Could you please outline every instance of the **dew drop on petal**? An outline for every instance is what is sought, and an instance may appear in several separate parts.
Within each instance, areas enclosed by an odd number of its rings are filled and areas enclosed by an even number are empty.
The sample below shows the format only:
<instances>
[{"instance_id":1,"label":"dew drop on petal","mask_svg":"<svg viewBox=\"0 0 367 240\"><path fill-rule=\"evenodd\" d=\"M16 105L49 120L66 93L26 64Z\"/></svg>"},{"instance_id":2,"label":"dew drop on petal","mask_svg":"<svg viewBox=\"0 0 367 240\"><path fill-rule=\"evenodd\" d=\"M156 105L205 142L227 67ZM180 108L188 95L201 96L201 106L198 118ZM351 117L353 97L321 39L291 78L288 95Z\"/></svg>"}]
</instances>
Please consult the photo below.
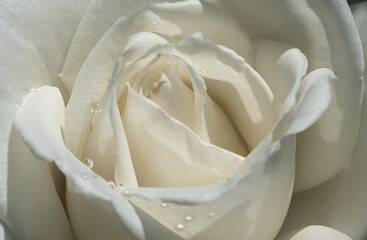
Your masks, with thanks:
<instances>
[{"instance_id":1,"label":"dew drop on petal","mask_svg":"<svg viewBox=\"0 0 367 240\"><path fill-rule=\"evenodd\" d=\"M17 100L16 103L16 108L19 109L23 102L21 99L19 100Z\"/></svg>"},{"instance_id":2,"label":"dew drop on petal","mask_svg":"<svg viewBox=\"0 0 367 240\"><path fill-rule=\"evenodd\" d=\"M205 70L201 69L199 69L199 72L204 74L207 73L209 73Z\"/></svg>"},{"instance_id":3,"label":"dew drop on petal","mask_svg":"<svg viewBox=\"0 0 367 240\"><path fill-rule=\"evenodd\" d=\"M37 91L37 89L35 88L31 88L30 91L31 92L33 93Z\"/></svg>"},{"instance_id":4,"label":"dew drop on petal","mask_svg":"<svg viewBox=\"0 0 367 240\"><path fill-rule=\"evenodd\" d=\"M217 214L215 212L211 212L208 214L208 218L211 218L215 216Z\"/></svg>"},{"instance_id":5,"label":"dew drop on petal","mask_svg":"<svg viewBox=\"0 0 367 240\"><path fill-rule=\"evenodd\" d=\"M87 180L88 178L88 174L87 173L83 173L82 172L81 177L83 180Z\"/></svg>"},{"instance_id":6,"label":"dew drop on petal","mask_svg":"<svg viewBox=\"0 0 367 240\"><path fill-rule=\"evenodd\" d=\"M185 227L185 225L181 223L177 223L175 227L176 230L183 230Z\"/></svg>"},{"instance_id":7,"label":"dew drop on petal","mask_svg":"<svg viewBox=\"0 0 367 240\"><path fill-rule=\"evenodd\" d=\"M164 209L165 208L169 205L166 203L161 203L161 205Z\"/></svg>"},{"instance_id":8,"label":"dew drop on petal","mask_svg":"<svg viewBox=\"0 0 367 240\"><path fill-rule=\"evenodd\" d=\"M92 167L93 169L94 164L93 160L88 158L85 158L83 162L84 162L85 165L91 169Z\"/></svg>"},{"instance_id":9,"label":"dew drop on petal","mask_svg":"<svg viewBox=\"0 0 367 240\"><path fill-rule=\"evenodd\" d=\"M152 24L153 25L157 25L160 24L156 21L153 21Z\"/></svg>"},{"instance_id":10,"label":"dew drop on petal","mask_svg":"<svg viewBox=\"0 0 367 240\"><path fill-rule=\"evenodd\" d=\"M110 181L107 182L110 187L114 189L116 188L116 184L114 182Z\"/></svg>"},{"instance_id":11,"label":"dew drop on petal","mask_svg":"<svg viewBox=\"0 0 367 240\"><path fill-rule=\"evenodd\" d=\"M92 102L94 103L90 103L89 108L91 112L95 114L101 112L102 110L99 105L98 103Z\"/></svg>"},{"instance_id":12,"label":"dew drop on petal","mask_svg":"<svg viewBox=\"0 0 367 240\"><path fill-rule=\"evenodd\" d=\"M219 179L219 183L225 183L223 182L227 181L228 177L225 175L223 176Z\"/></svg>"},{"instance_id":13,"label":"dew drop on petal","mask_svg":"<svg viewBox=\"0 0 367 240\"><path fill-rule=\"evenodd\" d=\"M187 222L189 222L193 221L195 217L193 215L189 214L185 216L183 220Z\"/></svg>"}]
</instances>

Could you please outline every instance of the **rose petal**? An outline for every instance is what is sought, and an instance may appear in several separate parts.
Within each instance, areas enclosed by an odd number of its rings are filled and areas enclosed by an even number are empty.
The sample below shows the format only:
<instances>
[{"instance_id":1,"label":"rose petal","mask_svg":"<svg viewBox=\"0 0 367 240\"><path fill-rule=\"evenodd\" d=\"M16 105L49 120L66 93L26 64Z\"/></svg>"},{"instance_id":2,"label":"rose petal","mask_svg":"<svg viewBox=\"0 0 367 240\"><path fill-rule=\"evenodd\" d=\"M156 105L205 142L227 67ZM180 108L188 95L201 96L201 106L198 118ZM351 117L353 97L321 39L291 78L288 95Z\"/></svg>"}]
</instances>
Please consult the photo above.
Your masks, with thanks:
<instances>
[{"instance_id":1,"label":"rose petal","mask_svg":"<svg viewBox=\"0 0 367 240\"><path fill-rule=\"evenodd\" d=\"M71 39L78 24L87 1L65 1L51 3L36 1L3 1L0 5L0 44L2 48L0 52L0 93L0 107L1 111L0 124L2 133L0 139L0 224L9 226L7 222L11 223L12 227L20 232L14 231L10 228L5 227L11 232L19 233L20 237L40 239L40 235L52 234L52 231L58 232L63 231L65 239L70 232L65 213L60 214L60 220L46 219L49 213L45 213L46 209L50 209L50 214L55 213L59 214L63 211L57 196L54 195L56 188L61 198L65 195L62 191L64 183L60 183L50 177L50 169L47 164L39 164L35 162L29 169L36 176L26 180L21 177L17 180L18 173L14 176L13 167L12 172L8 172L10 169L9 142L16 106L21 105L24 95L29 93L31 89L46 84L57 86L64 92L64 98L67 95L58 79L57 74L61 67ZM45 207L36 207L38 203L43 203L43 199L37 200L44 195L32 196L25 187L29 180L30 185L42 180L38 190L38 186L33 186L33 191L43 191L51 197ZM23 225L17 226L15 219L29 221L29 226ZM28 176L27 165L18 166ZM36 209L40 209L40 214L26 215ZM26 152L19 142L19 152ZM16 198L13 205L7 201L11 198ZM31 228L43 223L42 227L31 229ZM14 189L14 185L20 185L20 189ZM12 143L18 144L12 136ZM21 204L18 209L14 210L17 204ZM19 164L20 159L11 164ZM59 222L61 230L56 230ZM50 183L43 183L46 178ZM35 218L43 218L38 222ZM14 183L9 183L10 177ZM24 190L23 195L18 191ZM28 161L35 161L31 157ZM51 233L47 231L49 225ZM50 206L54 204L55 210ZM29 196L29 204L26 202ZM20 210L24 211L22 216Z\"/></svg>"},{"instance_id":2,"label":"rose petal","mask_svg":"<svg viewBox=\"0 0 367 240\"><path fill-rule=\"evenodd\" d=\"M300 79L298 79L282 107L279 118L273 129L259 145L253 150L242 164L228 180L220 184L203 187L189 188L142 188L132 189L129 194L139 196L140 201L137 205L160 221L168 228L185 238L190 236L194 239L225 239L229 237L233 239L241 239L245 237L249 239L271 239L275 237L285 217L292 193L294 173L295 134L315 122L322 114L328 106L330 98L329 79L319 79L319 81L308 81L308 84L302 86L301 91L298 95L299 101L296 106L296 95L300 85ZM193 222L185 223L187 214L196 217ZM190 227L190 231L180 231L177 226L181 228ZM310 107L314 109L313 114L303 114L309 111ZM303 125L297 125L300 121ZM190 235L194 232L194 237Z\"/></svg>"},{"instance_id":3,"label":"rose petal","mask_svg":"<svg viewBox=\"0 0 367 240\"><path fill-rule=\"evenodd\" d=\"M338 175L321 185L317 187L301 193L294 195L291 207L285 223L281 232L286 232L290 230L311 224L316 223L331 227L345 233L353 239L365 239L367 236L367 209L366 205L367 199L367 176L365 172L367 168L367 163L366 158L367 154L366 150L367 138L367 107L366 98L364 98L360 132L358 142L349 168L340 172ZM363 2L352 6L353 13L361 33L361 36L365 51L367 48L366 26L367 16L367 3ZM365 82L367 78L367 71L365 71ZM363 96L367 96L366 88Z\"/></svg>"},{"instance_id":4,"label":"rose petal","mask_svg":"<svg viewBox=\"0 0 367 240\"><path fill-rule=\"evenodd\" d=\"M87 57L102 36L111 25L120 17L126 15L126 21L140 23L133 25L129 24L128 32L124 31L128 37L136 32L149 31L168 35L183 38L199 29L214 41L224 45L236 51L250 62L252 62L252 51L251 42L247 35L239 28L237 23L226 13L205 2L193 1L173 3L151 4L147 5L144 9L129 15L128 14L140 8L149 1L142 0L130 2L124 2L113 0L103 1L97 0L93 0L88 7L87 11L82 20L73 40L60 77L70 93L78 73ZM124 46L123 42L119 42L119 46L111 46L111 49L115 49L118 55ZM231 35L219 33L222 31L232 31ZM161 2L156 0L152 2ZM189 17L190 21L186 21ZM173 18L175 22L171 22Z\"/></svg>"},{"instance_id":5,"label":"rose petal","mask_svg":"<svg viewBox=\"0 0 367 240\"><path fill-rule=\"evenodd\" d=\"M295 230L285 234L280 237L279 237L275 240L308 240L323 239L344 240L352 240L348 236L331 228L323 226L311 225L313 226L303 227L305 228Z\"/></svg>"},{"instance_id":6,"label":"rose petal","mask_svg":"<svg viewBox=\"0 0 367 240\"><path fill-rule=\"evenodd\" d=\"M248 145L249 149L254 149L272 127L276 119L277 112L272 103L272 94L266 83L257 72L253 69L239 56L234 52L222 46L217 45L207 39L200 33L196 33L175 44L169 44L150 49L144 56L134 62L127 64L120 71L117 81L117 88L127 82L134 81L138 70L144 68L153 57L158 54L165 54L178 56L190 65L198 69L198 73L202 74L208 89L208 93L225 112L234 125L238 130ZM203 121L204 117L203 115L197 122ZM190 79L190 76L184 76L183 79ZM197 71L193 71L189 74L195 75ZM181 70L182 75L189 75ZM202 112L198 109L197 113Z\"/></svg>"},{"instance_id":7,"label":"rose petal","mask_svg":"<svg viewBox=\"0 0 367 240\"><path fill-rule=\"evenodd\" d=\"M15 125L21 136L24 142L32 152L35 157L46 162L54 162L57 166L65 175L69 181L68 188L73 189L68 191L67 197L68 205L69 213L71 217L71 221L73 225L73 232L84 240L86 236L92 238L100 236L101 228L106 227L100 224L100 219L105 219L110 220L114 230L111 234L111 238L119 239L123 233L125 235L129 234L138 239L144 239L144 234L141 221L129 202L122 197L120 193L110 188L104 179L96 175L86 166L73 155L69 151L64 144L61 132L63 127L64 111L64 105L60 94L58 90L52 87L43 87L38 89L35 93L28 95L24 100L23 106L17 113L15 120ZM87 209L79 207L83 204L84 200L88 204L97 205L96 210L92 207ZM115 215L111 215L113 212L118 213L119 216L117 224ZM100 217L91 219L85 218L91 215ZM79 201L76 195L83 194ZM53 184L49 180L46 184ZM83 222L79 217L83 216ZM126 234L124 228L128 230ZM89 214L84 211L88 210Z\"/></svg>"},{"instance_id":8,"label":"rose petal","mask_svg":"<svg viewBox=\"0 0 367 240\"><path fill-rule=\"evenodd\" d=\"M265 39L262 39L254 41L255 60L254 67L257 71L267 83L271 90L274 96L273 100L276 107L280 109L285 100L292 88L296 80L303 77L306 73L308 65L307 59L302 52L298 49L288 45L278 42Z\"/></svg>"},{"instance_id":9,"label":"rose petal","mask_svg":"<svg viewBox=\"0 0 367 240\"><path fill-rule=\"evenodd\" d=\"M149 98L159 104L171 116L179 120L201 136L202 139L221 147L244 156L248 155L248 150L246 144L229 119L223 111L210 97L206 92L206 87L204 81L196 71L184 60L177 56L161 55L155 58L139 73L139 76L147 75L147 77L154 73L158 74L163 71L161 81L149 85L161 84L159 87L153 87ZM153 80L149 79L144 79L141 86L146 85ZM141 81L140 77L133 83L137 87ZM187 74L190 80L185 79L181 79L179 71L185 78ZM182 41L189 41L195 36L192 36ZM128 75L122 70L119 75ZM192 90L184 84L192 86ZM194 50L194 46L187 46ZM159 92L158 95L154 92ZM147 71L154 71L148 73Z\"/></svg>"},{"instance_id":10,"label":"rose petal","mask_svg":"<svg viewBox=\"0 0 367 240\"><path fill-rule=\"evenodd\" d=\"M270 39L289 44L298 48L306 55L309 63L308 73L321 67L332 69L339 80L332 82L333 97L329 109L316 125L302 134L311 137L301 137L297 139L299 151L303 154L297 153L297 161L311 164L311 159L317 157L313 162L313 169L321 169L314 174L312 179L305 176L297 176L295 191L300 191L310 188L323 182L330 178L348 164L358 136L361 109L363 84L362 80L363 70L363 59L361 46L356 28L347 2L330 0L324 1L294 1L290 0L280 1L267 0L255 3L251 1L235 0L226 1L216 0L216 4L230 11L239 21L244 29L248 32L252 39ZM324 171L325 167L319 168L319 165L333 166L332 171ZM310 145L309 152L320 153L312 155L304 154L307 150L303 148ZM308 139L312 139L311 143Z\"/></svg>"},{"instance_id":11,"label":"rose petal","mask_svg":"<svg viewBox=\"0 0 367 240\"><path fill-rule=\"evenodd\" d=\"M94 163L93 171L100 175L106 180L116 182L119 184L126 185L137 186L137 182L129 151L128 145L117 104L116 95L113 88L108 88L103 98L93 111L94 111L90 128L83 151L83 157L86 158L91 159Z\"/></svg>"},{"instance_id":12,"label":"rose petal","mask_svg":"<svg viewBox=\"0 0 367 240\"><path fill-rule=\"evenodd\" d=\"M84 65L87 68L84 73L78 74L78 80L73 90L73 92L66 109L65 135L68 148L77 155L81 155L82 148L84 144L86 135L89 130L93 115L90 111L90 104L98 103L102 97L108 84L108 79L112 76L113 67L118 57L108 62L111 65L101 65L98 60L102 57L98 57L95 62L90 63L89 68ZM152 46L167 43L167 40L155 34L144 33L140 33L133 36L127 44L122 55L124 61L128 61L137 57L144 53ZM104 53L105 57L109 57L109 53ZM103 70L99 69L100 66Z\"/></svg>"},{"instance_id":13,"label":"rose petal","mask_svg":"<svg viewBox=\"0 0 367 240\"><path fill-rule=\"evenodd\" d=\"M222 150L215 146L204 142L195 134L189 130L186 126L169 116L157 105L128 88L128 97L123 121L129 143L131 153L138 180L140 186L194 186L205 185L218 182L220 177L231 173L236 166L243 160L241 157Z\"/></svg>"}]
</instances>

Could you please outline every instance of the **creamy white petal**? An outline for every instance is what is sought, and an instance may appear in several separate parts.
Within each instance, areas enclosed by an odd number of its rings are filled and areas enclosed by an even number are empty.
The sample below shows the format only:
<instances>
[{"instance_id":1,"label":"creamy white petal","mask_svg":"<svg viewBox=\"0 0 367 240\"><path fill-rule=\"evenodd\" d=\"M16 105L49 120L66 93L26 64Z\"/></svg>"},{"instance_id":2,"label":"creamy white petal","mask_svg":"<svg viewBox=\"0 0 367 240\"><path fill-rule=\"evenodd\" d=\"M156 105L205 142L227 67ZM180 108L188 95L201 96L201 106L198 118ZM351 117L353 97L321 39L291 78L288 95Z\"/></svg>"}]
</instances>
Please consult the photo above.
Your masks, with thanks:
<instances>
[{"instance_id":1,"label":"creamy white petal","mask_svg":"<svg viewBox=\"0 0 367 240\"><path fill-rule=\"evenodd\" d=\"M311 225L303 228L294 230L279 237L275 240L322 240L326 239L341 240L351 240L351 238L340 232L331 228L324 226L315 225Z\"/></svg>"},{"instance_id":2,"label":"creamy white petal","mask_svg":"<svg viewBox=\"0 0 367 240\"><path fill-rule=\"evenodd\" d=\"M136 93L130 88L128 88L128 97L123 121L127 136L133 161L139 184L139 186L161 187L166 186L197 186L217 183L222 176L228 175L243 161L242 157L223 150L202 140L187 127L180 122L166 114L165 111L148 99Z\"/></svg>"},{"instance_id":3,"label":"creamy white petal","mask_svg":"<svg viewBox=\"0 0 367 240\"><path fill-rule=\"evenodd\" d=\"M254 67L257 71L267 83L271 90L274 96L273 100L276 107L280 109L285 100L297 79L303 78L306 73L308 65L307 59L302 52L301 52L296 48L286 44L266 39L261 39L254 41L255 60Z\"/></svg>"},{"instance_id":4,"label":"creamy white petal","mask_svg":"<svg viewBox=\"0 0 367 240\"><path fill-rule=\"evenodd\" d=\"M308 162L311 157L318 157L316 162L321 163L331 159L335 161L333 172L319 172L309 184L304 184L308 179L302 180L302 184L298 184L298 179L295 186L297 192L310 188L327 180L343 168L350 160L358 135L361 111L363 83L362 79L363 71L363 61L362 50L357 30L347 2L330 0L322 1L316 1L268 0L255 3L250 0L214 0L213 2L227 9L236 17L252 39L269 39L289 44L298 48L306 55L309 65L308 73L321 67L332 69L339 80L333 82L331 87L333 94L331 104L324 117L322 117L316 127L306 130L305 134L312 136L312 141L316 147L310 150L321 153L318 155L298 154L298 161ZM298 139L298 146L308 146L310 142L305 139ZM305 152L305 148L299 151Z\"/></svg>"},{"instance_id":5,"label":"creamy white petal","mask_svg":"<svg viewBox=\"0 0 367 240\"><path fill-rule=\"evenodd\" d=\"M214 41L232 48L252 63L252 51L251 42L248 36L240 29L238 24L230 15L206 2L192 1L171 3L153 4L149 4L142 10L138 10L138 14L132 12L140 8L149 1L144 0L134 1L126 1L110 0L106 1L94 0L89 5L87 11L80 24L73 40L60 77L70 93L74 82L84 62L96 44L119 17L126 16L126 20L133 19L134 24L129 24L128 30L125 34L130 35L137 32L147 31L164 34L174 37L183 38L198 30L201 31ZM114 48L117 52L124 44L120 41L120 47ZM232 31L230 35L221 32ZM162 2L156 0L152 2ZM189 17L190 21L186 21Z\"/></svg>"},{"instance_id":6,"label":"creamy white petal","mask_svg":"<svg viewBox=\"0 0 367 240\"><path fill-rule=\"evenodd\" d=\"M128 145L122 124L117 104L115 90L111 87L109 87L100 103L95 105L91 110L93 115L90 123L90 130L87 134L86 141L83 151L83 159L91 159L94 163L93 171L108 181L115 181L119 184L137 186L136 178L129 151Z\"/></svg>"},{"instance_id":7,"label":"creamy white petal","mask_svg":"<svg viewBox=\"0 0 367 240\"><path fill-rule=\"evenodd\" d=\"M84 64L82 72L78 75L78 79L74 87L73 92L66 109L65 135L68 148L77 156L81 156L82 148L84 144L86 135L89 130L90 125L93 115L90 111L90 104L98 103L101 99L108 85L108 81L111 77L115 64L118 59L121 52L117 51L115 54L111 54L105 47L111 45L108 43L111 39L106 39L107 43L102 41L96 48L97 54L93 54L93 51L85 64ZM116 48L116 44L121 48L125 48L121 57L124 62L128 62L138 57L153 46L167 43L167 40L155 34L144 33L140 33L133 36L127 44L117 43L117 42L112 46ZM118 41L117 39L112 38L112 40ZM113 48L109 51L116 51Z\"/></svg>"},{"instance_id":8,"label":"creamy white petal","mask_svg":"<svg viewBox=\"0 0 367 240\"><path fill-rule=\"evenodd\" d=\"M134 82L134 86L137 91L140 82L141 87L139 91L146 94L150 91L149 96L152 100L159 104L171 116L181 121L189 127L195 132L204 140L246 157L249 152L245 143L241 136L224 112L210 97L206 92L206 87L204 81L197 71L178 55L163 55L160 53L147 64ZM157 74L162 77L159 81L153 82ZM163 49L157 48L159 51L163 50L168 53L176 53L176 51L168 51ZM120 75L130 75L121 70ZM182 41L190 41L194 35ZM195 45L187 47L194 49ZM146 76L143 80L141 76ZM146 59L142 59L144 63ZM144 86L147 89L143 90ZM182 80L180 74L182 74Z\"/></svg>"},{"instance_id":9,"label":"creamy white petal","mask_svg":"<svg viewBox=\"0 0 367 240\"><path fill-rule=\"evenodd\" d=\"M2 48L0 52L0 107L1 111L0 124L1 128L0 147L0 221L6 223L8 218L21 235L32 237L40 233L41 229L46 234L50 232L45 230L49 224L56 226L59 222L64 226L68 224L65 215L55 222L41 220L44 224L40 230L36 228L31 230L27 228L37 225L37 215L21 216L21 212L15 214L13 206L8 206L8 198L26 199L19 191L13 191L14 184L24 185L28 181L19 176L20 183L15 178L14 183L8 182L9 173L9 140L16 107L21 105L24 95L29 93L31 89L47 84L58 86L62 92L63 88L57 77L57 73L60 69L67 51L69 43L83 13L84 7L88 1L61 1L50 3L35 0L33 1L1 1L0 6L0 44ZM36 161L33 170L35 174L41 170L39 178L35 178L33 183L43 178L47 178L52 184L48 164L39 165ZM39 190L51 191L49 193L54 199L50 201L50 205L55 205L55 213L60 211L55 194L53 187L47 190L47 185L42 183ZM16 226L15 218L33 221L29 226ZM35 207L24 203L24 213L34 211ZM37 196L29 196L30 203L34 201ZM12 214L7 217L6 212L12 207ZM26 172L26 164L19 167ZM70 235L70 229L63 232ZM41 211L43 218L48 215ZM13 164L20 164L17 159ZM60 183L55 183L58 189ZM65 99L67 94L63 90ZM10 175L14 178L14 171ZM30 194L27 190L23 194ZM38 191L34 185L34 191ZM20 204L16 200L14 204ZM23 153L23 148L19 146ZM29 162L35 160L31 158ZM27 233L22 232L27 229ZM15 193L20 195L16 197ZM11 186L11 194L9 187Z\"/></svg>"},{"instance_id":10,"label":"creamy white petal","mask_svg":"<svg viewBox=\"0 0 367 240\"><path fill-rule=\"evenodd\" d=\"M128 191L133 196L139 196L140 201L137 205L160 221L166 226L185 238L200 239L224 239L228 238L235 239L271 239L275 237L285 217L291 199L293 187L295 160L295 134L316 121L328 107L330 96L330 92L328 79L311 82L309 86L303 86L299 93L300 79L298 79L294 85L280 112L280 116L273 129L257 147L250 153L246 159L227 181L224 181L220 184L203 187L189 188L139 188ZM194 221L185 221L187 215L194 216ZM314 115L304 114L312 106ZM321 103L316 106L315 102ZM303 125L298 124L301 120ZM299 102L295 101L297 96ZM196 233L191 236L192 232Z\"/></svg>"},{"instance_id":11,"label":"creamy white petal","mask_svg":"<svg viewBox=\"0 0 367 240\"><path fill-rule=\"evenodd\" d=\"M68 208L76 209L70 202L79 206L83 204L83 199L96 199L96 205L100 207L95 209L92 207L85 209L81 208L73 213L77 216L89 216L83 211L86 210L91 214L98 215L102 214L102 218L116 220L115 215L111 216L112 212L108 208L113 209L113 213L118 215L118 223L112 223L119 228L114 233L121 233L126 231L133 237L137 239L144 239L144 233L141 221L130 203L122 197L120 193L110 188L106 181L94 173L85 165L79 160L65 147L62 136L62 132L64 116L64 105L60 93L56 88L50 87L42 87L25 98L23 105L17 113L15 120L15 125L21 136L24 142L32 152L35 157L45 162L38 162L43 165L46 162L55 162L58 168L64 173L68 180L68 186L72 191L69 190L67 196ZM99 224L99 220L93 221L88 221L91 219L84 218L82 223L77 224L81 218L71 219L73 226L73 232L77 235L84 236L85 233L89 236L96 235L104 226ZM76 196L82 194L81 201L75 200ZM88 232L86 232L85 225L86 221L89 225ZM105 204L98 205L98 201L103 201ZM110 237L117 239L119 235ZM49 180L46 184L53 184Z\"/></svg>"},{"instance_id":12,"label":"creamy white petal","mask_svg":"<svg viewBox=\"0 0 367 240\"><path fill-rule=\"evenodd\" d=\"M190 70L190 74L184 71L179 68L179 72L183 79L190 79L190 75L193 76L200 74L206 83L208 93L225 112L246 142L250 150L256 147L273 126L277 116L277 111L272 103L273 95L266 83L257 72L238 55L230 49L215 44L207 39L200 33L196 33L175 44L169 44L150 49L144 56L134 62L127 64L120 71L117 81L117 87L128 81L134 81L138 70L145 68L149 70L150 66L146 67L149 61L154 65L154 57L159 58L163 54L173 56L177 56L198 71ZM201 78L199 76L191 79ZM190 86L190 82L185 83ZM165 65L160 64L161 68ZM197 113L202 112L198 109Z\"/></svg>"},{"instance_id":13,"label":"creamy white petal","mask_svg":"<svg viewBox=\"0 0 367 240\"><path fill-rule=\"evenodd\" d=\"M282 230L283 233L299 227L317 223L334 228L348 235L353 239L365 239L367 236L367 208L366 204L367 200L367 176L365 173L367 166L366 156L367 156L366 146L367 142L367 103L365 97L363 103L363 109L359 137L350 166L345 170L341 171L338 175L321 185L310 190L294 195L292 204L287 218ZM367 16L367 3L363 2L352 6L352 10L360 31L365 51L367 48L366 26ZM365 82L367 78L367 71L365 71ZM367 96L366 88L363 96Z\"/></svg>"}]
</instances>

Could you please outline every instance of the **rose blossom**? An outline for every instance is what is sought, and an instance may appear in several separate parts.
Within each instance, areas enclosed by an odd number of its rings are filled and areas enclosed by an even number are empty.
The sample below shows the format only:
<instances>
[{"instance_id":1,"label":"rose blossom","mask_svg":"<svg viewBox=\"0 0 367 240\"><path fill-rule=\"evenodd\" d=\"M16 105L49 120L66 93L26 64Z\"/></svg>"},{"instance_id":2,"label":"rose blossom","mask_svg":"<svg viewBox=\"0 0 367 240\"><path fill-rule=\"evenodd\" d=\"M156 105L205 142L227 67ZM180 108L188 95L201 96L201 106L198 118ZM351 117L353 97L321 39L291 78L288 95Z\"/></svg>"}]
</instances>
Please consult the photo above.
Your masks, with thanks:
<instances>
[{"instance_id":1,"label":"rose blossom","mask_svg":"<svg viewBox=\"0 0 367 240\"><path fill-rule=\"evenodd\" d=\"M47 26L57 26L58 32L50 36L56 44L52 46L37 40L37 32L49 31L35 24L43 19L27 22L27 14L20 21L25 31L18 33L17 28L4 28L9 36L1 38L9 48L4 75L18 83L24 80L26 97L17 96L15 123L11 129L12 119L5 118L5 141L9 141L1 167L8 169L1 187L1 222L6 234L30 239L69 238L73 235L78 239L123 239L131 237L138 239L273 239L281 226L291 200L294 177L295 191L301 191L318 185L346 168L357 137L361 104L363 64L359 39L347 6L344 2L306 3L284 3L289 9L266 3L249 4L232 1L210 3L194 1L155 4L91 1L88 5L79 2L80 10L87 6L65 58L67 44L57 38L70 39L80 17L77 6L66 18L63 13ZM314 232L348 239L344 235L328 228L310 226L296 234L311 237ZM36 87L55 81L64 58L64 64L60 76L63 86L58 83L67 104L66 109L59 90L50 86ZM16 5L2 8L6 21L23 9ZM57 168L66 176L66 197L62 177ZM13 62L26 68L11 70ZM289 18L280 17L283 11L290 11ZM269 25L263 15L275 18ZM48 14L63 9L52 6ZM25 54L19 61L19 46ZM10 99L8 89L4 99Z\"/></svg>"}]
</instances>

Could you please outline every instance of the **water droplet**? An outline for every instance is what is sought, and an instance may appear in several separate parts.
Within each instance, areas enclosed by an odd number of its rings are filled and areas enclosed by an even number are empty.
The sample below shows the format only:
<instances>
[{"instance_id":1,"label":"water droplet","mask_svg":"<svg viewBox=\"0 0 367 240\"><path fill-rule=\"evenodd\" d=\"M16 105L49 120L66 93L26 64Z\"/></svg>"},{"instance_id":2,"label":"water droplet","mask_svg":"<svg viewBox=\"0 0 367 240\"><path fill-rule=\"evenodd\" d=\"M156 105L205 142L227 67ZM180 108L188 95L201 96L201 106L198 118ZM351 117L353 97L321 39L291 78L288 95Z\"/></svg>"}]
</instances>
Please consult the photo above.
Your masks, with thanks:
<instances>
[{"instance_id":1,"label":"water droplet","mask_svg":"<svg viewBox=\"0 0 367 240\"><path fill-rule=\"evenodd\" d=\"M93 160L88 158L85 158L87 159L83 159L85 160L83 161L85 165L89 167L90 169L93 168L94 164Z\"/></svg>"},{"instance_id":2,"label":"water droplet","mask_svg":"<svg viewBox=\"0 0 367 240\"><path fill-rule=\"evenodd\" d=\"M125 190L123 193L124 195L128 195L129 194L129 190Z\"/></svg>"},{"instance_id":3,"label":"water droplet","mask_svg":"<svg viewBox=\"0 0 367 240\"><path fill-rule=\"evenodd\" d=\"M160 24L156 21L153 21L152 24L153 25L157 25Z\"/></svg>"},{"instance_id":4,"label":"water droplet","mask_svg":"<svg viewBox=\"0 0 367 240\"><path fill-rule=\"evenodd\" d=\"M139 203L141 200L137 197L135 197L134 200L135 202Z\"/></svg>"},{"instance_id":5,"label":"water droplet","mask_svg":"<svg viewBox=\"0 0 367 240\"><path fill-rule=\"evenodd\" d=\"M112 181L109 181L107 182L110 187L114 189L116 188L116 184Z\"/></svg>"},{"instance_id":6,"label":"water droplet","mask_svg":"<svg viewBox=\"0 0 367 240\"><path fill-rule=\"evenodd\" d=\"M208 218L211 218L215 216L217 214L215 212L211 212L208 214Z\"/></svg>"},{"instance_id":7,"label":"water droplet","mask_svg":"<svg viewBox=\"0 0 367 240\"><path fill-rule=\"evenodd\" d=\"M16 103L16 108L19 109L23 102L21 98L20 100L17 100Z\"/></svg>"},{"instance_id":8,"label":"water droplet","mask_svg":"<svg viewBox=\"0 0 367 240\"><path fill-rule=\"evenodd\" d=\"M222 176L219 180L219 183L223 183L227 181L228 177L226 175Z\"/></svg>"},{"instance_id":9,"label":"water droplet","mask_svg":"<svg viewBox=\"0 0 367 240\"><path fill-rule=\"evenodd\" d=\"M87 173L83 173L82 172L81 177L83 180L87 180L88 178L88 174Z\"/></svg>"},{"instance_id":10,"label":"water droplet","mask_svg":"<svg viewBox=\"0 0 367 240\"><path fill-rule=\"evenodd\" d=\"M100 113L102 110L99 105L98 103L92 102L94 103L90 103L89 107L91 112L95 114Z\"/></svg>"},{"instance_id":11,"label":"water droplet","mask_svg":"<svg viewBox=\"0 0 367 240\"><path fill-rule=\"evenodd\" d=\"M193 215L189 214L184 217L184 221L189 222L193 221L195 217Z\"/></svg>"},{"instance_id":12,"label":"water droplet","mask_svg":"<svg viewBox=\"0 0 367 240\"><path fill-rule=\"evenodd\" d=\"M169 205L166 203L161 203L161 205L164 209L165 208Z\"/></svg>"},{"instance_id":13,"label":"water droplet","mask_svg":"<svg viewBox=\"0 0 367 240\"><path fill-rule=\"evenodd\" d=\"M185 225L181 223L177 223L175 227L176 230L183 230L185 227Z\"/></svg>"},{"instance_id":14,"label":"water droplet","mask_svg":"<svg viewBox=\"0 0 367 240\"><path fill-rule=\"evenodd\" d=\"M192 236L196 234L195 232L190 232L190 233Z\"/></svg>"},{"instance_id":15,"label":"water droplet","mask_svg":"<svg viewBox=\"0 0 367 240\"><path fill-rule=\"evenodd\" d=\"M37 89L35 88L31 88L30 91L31 92L33 93L37 91Z\"/></svg>"},{"instance_id":16,"label":"water droplet","mask_svg":"<svg viewBox=\"0 0 367 240\"><path fill-rule=\"evenodd\" d=\"M208 71L201 69L199 69L199 72L204 74L207 73L208 73Z\"/></svg>"}]
</instances>

